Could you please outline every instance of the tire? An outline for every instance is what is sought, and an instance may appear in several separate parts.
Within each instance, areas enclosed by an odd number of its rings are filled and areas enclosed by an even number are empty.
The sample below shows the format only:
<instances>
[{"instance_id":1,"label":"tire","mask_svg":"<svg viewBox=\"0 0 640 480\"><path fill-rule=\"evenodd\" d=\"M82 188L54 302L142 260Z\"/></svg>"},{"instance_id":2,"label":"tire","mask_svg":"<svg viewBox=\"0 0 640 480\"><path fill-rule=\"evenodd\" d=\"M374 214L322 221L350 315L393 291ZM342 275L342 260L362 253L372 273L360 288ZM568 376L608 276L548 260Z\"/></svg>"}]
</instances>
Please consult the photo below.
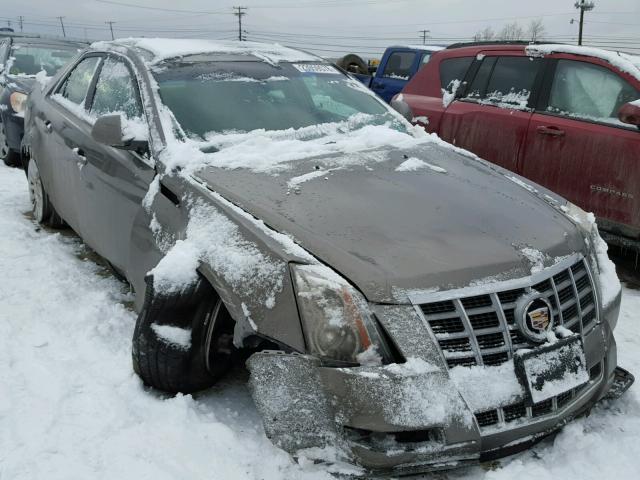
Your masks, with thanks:
<instances>
[{"instance_id":1,"label":"tire","mask_svg":"<svg viewBox=\"0 0 640 480\"><path fill-rule=\"evenodd\" d=\"M27 176L29 189L29 194L34 218L39 224L54 228L62 228L66 226L64 220L59 216L50 200L48 195L43 186L37 165L34 159L29 159Z\"/></svg>"},{"instance_id":2,"label":"tire","mask_svg":"<svg viewBox=\"0 0 640 480\"><path fill-rule=\"evenodd\" d=\"M8 146L4 125L4 123L0 122L0 158L5 164L5 165L14 167L20 165L20 154L10 149L9 144Z\"/></svg>"},{"instance_id":3,"label":"tire","mask_svg":"<svg viewBox=\"0 0 640 480\"><path fill-rule=\"evenodd\" d=\"M338 60L337 65L347 71L352 73L365 74L369 74L368 64L359 56L354 54L348 54Z\"/></svg>"},{"instance_id":4,"label":"tire","mask_svg":"<svg viewBox=\"0 0 640 480\"><path fill-rule=\"evenodd\" d=\"M160 295L153 290L153 277L148 277L144 305L138 317L133 338L132 358L134 371L147 385L163 391L173 393L191 393L211 387L229 368L235 352L232 342L234 323L216 292L204 278L200 277L196 285L185 291L169 295ZM158 326L168 326L191 330L190 345L179 345L161 337L157 332Z\"/></svg>"}]
</instances>

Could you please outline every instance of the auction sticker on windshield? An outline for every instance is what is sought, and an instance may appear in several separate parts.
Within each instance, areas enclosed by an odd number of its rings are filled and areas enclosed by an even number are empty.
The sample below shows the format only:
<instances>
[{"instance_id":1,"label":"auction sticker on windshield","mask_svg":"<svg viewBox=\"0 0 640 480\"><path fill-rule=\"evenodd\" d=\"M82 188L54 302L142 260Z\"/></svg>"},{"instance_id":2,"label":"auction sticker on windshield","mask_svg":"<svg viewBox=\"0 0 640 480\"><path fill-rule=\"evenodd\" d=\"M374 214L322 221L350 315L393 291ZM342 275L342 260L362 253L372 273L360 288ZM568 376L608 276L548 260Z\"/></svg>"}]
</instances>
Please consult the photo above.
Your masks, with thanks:
<instances>
[{"instance_id":1,"label":"auction sticker on windshield","mask_svg":"<svg viewBox=\"0 0 640 480\"><path fill-rule=\"evenodd\" d=\"M334 74L339 74L340 72L333 67L329 65L321 64L293 64L294 68L295 68L301 72L306 73Z\"/></svg>"}]
</instances>

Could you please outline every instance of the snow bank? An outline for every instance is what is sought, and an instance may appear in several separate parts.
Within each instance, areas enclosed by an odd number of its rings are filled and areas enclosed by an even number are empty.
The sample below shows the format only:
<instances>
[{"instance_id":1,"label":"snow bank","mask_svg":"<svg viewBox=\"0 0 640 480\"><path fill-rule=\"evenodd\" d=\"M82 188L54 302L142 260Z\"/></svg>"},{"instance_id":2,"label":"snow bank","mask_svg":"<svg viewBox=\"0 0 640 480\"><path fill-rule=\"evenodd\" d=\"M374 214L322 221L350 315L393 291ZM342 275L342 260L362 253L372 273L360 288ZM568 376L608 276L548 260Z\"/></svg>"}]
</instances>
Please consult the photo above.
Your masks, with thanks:
<instances>
[{"instance_id":1,"label":"snow bank","mask_svg":"<svg viewBox=\"0 0 640 480\"><path fill-rule=\"evenodd\" d=\"M0 450L0 477L15 480L67 480L71 478L136 480L147 478L158 480L204 480L214 478L241 480L280 480L284 478L307 480L333 480L324 467L307 462L301 466L267 439L245 383L247 374L241 367L214 389L195 396L167 397L144 387L132 370L131 343L136 315L129 309L132 299L127 286L114 279L108 270L94 263L95 256L70 231L54 232L37 227L24 213L30 210L25 175L19 170L0 167L0 228L5 234L0 242L0 275L4 284L11 282L11 290L0 289Z\"/></svg>"},{"instance_id":2,"label":"snow bank","mask_svg":"<svg viewBox=\"0 0 640 480\"><path fill-rule=\"evenodd\" d=\"M526 47L526 53L531 56L536 57L548 55L556 53L563 53L596 57L609 63L615 67L635 77L640 81L640 57L635 56L598 48L560 44L548 44L544 45L530 45Z\"/></svg>"}]
</instances>

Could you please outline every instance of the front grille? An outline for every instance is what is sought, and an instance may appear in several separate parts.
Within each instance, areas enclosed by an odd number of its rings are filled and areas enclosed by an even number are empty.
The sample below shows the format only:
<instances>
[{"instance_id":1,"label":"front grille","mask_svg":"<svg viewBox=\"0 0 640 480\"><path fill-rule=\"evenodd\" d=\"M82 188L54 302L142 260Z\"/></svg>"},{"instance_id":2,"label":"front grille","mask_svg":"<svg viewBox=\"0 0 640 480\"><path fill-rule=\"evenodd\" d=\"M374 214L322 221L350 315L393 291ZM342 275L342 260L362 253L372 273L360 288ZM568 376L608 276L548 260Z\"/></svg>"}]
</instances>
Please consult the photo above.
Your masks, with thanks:
<instances>
[{"instance_id":1,"label":"front grille","mask_svg":"<svg viewBox=\"0 0 640 480\"><path fill-rule=\"evenodd\" d=\"M474 413L480 428L497 427L520 420L537 419L554 413L562 409L579 396L585 389L589 388L589 385L575 388L556 396L528 407L522 401L503 407ZM596 380L592 379L592 382Z\"/></svg>"},{"instance_id":2,"label":"front grille","mask_svg":"<svg viewBox=\"0 0 640 480\"><path fill-rule=\"evenodd\" d=\"M529 342L518 330L515 320L515 306L519 297L533 290L540 292L550 302L555 325L562 325L578 334L586 334L597 321L597 307L595 291L586 261L581 259L560 270L554 269L556 273L545 278L536 278L536 283L520 288L512 288L481 295L463 296L447 300L419 304L420 309L431 329L450 368L457 366L490 365L498 365L512 358L515 351L524 348L535 348L536 344Z\"/></svg>"}]
</instances>

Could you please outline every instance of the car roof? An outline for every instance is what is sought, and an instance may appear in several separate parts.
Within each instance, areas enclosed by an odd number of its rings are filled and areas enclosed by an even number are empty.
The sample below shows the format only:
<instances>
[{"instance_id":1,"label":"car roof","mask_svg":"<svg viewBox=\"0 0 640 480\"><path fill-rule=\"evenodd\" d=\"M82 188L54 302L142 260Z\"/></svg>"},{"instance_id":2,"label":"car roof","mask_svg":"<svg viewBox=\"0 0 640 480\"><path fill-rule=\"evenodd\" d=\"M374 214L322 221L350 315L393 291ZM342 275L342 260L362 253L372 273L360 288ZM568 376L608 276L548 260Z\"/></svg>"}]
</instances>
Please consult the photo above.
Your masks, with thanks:
<instances>
[{"instance_id":1,"label":"car roof","mask_svg":"<svg viewBox=\"0 0 640 480\"><path fill-rule=\"evenodd\" d=\"M16 44L25 45L34 45L57 46L66 46L71 47L86 48L89 42L76 41L53 39L44 38L38 37L13 37L12 43Z\"/></svg>"},{"instance_id":2,"label":"car roof","mask_svg":"<svg viewBox=\"0 0 640 480\"><path fill-rule=\"evenodd\" d=\"M442 46L430 45L393 45L387 48L390 49L407 49L424 51L433 52L443 50L447 47Z\"/></svg>"},{"instance_id":3,"label":"car roof","mask_svg":"<svg viewBox=\"0 0 640 480\"><path fill-rule=\"evenodd\" d=\"M129 38L106 42L95 42L90 46L94 49L99 49L119 51L123 49L134 50L152 64L155 64L172 59L198 55L225 55L225 60L237 59L246 61L248 56L273 64L281 62L291 62L326 61L317 56L300 50L276 44L242 41L225 41L194 39L153 38Z\"/></svg>"},{"instance_id":4,"label":"car roof","mask_svg":"<svg viewBox=\"0 0 640 480\"><path fill-rule=\"evenodd\" d=\"M453 44L440 54L442 58L446 56L456 56L475 55L480 52L495 51L512 51L521 52L533 57L541 57L560 53L590 57L604 61L640 80L640 56L617 51L593 47L572 45L568 44L520 42L478 42L466 44Z\"/></svg>"}]
</instances>

